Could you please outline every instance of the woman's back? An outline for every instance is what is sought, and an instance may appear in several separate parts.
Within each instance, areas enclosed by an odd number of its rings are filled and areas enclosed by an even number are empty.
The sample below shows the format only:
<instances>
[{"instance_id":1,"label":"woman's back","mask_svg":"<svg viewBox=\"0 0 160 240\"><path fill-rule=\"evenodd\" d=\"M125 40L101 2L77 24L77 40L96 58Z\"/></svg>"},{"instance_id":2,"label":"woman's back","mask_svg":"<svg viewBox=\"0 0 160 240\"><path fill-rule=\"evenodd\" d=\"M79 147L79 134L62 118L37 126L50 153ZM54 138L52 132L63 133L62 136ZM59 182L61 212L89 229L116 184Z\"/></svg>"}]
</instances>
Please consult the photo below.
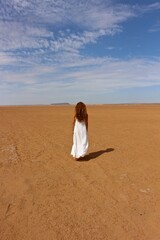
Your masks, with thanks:
<instances>
[{"instance_id":1,"label":"woman's back","mask_svg":"<svg viewBox=\"0 0 160 240\"><path fill-rule=\"evenodd\" d=\"M86 106L81 102L76 105L75 111L73 131L73 144L71 152L71 155L76 158L84 157L86 155L88 148L88 115L86 110Z\"/></svg>"}]
</instances>

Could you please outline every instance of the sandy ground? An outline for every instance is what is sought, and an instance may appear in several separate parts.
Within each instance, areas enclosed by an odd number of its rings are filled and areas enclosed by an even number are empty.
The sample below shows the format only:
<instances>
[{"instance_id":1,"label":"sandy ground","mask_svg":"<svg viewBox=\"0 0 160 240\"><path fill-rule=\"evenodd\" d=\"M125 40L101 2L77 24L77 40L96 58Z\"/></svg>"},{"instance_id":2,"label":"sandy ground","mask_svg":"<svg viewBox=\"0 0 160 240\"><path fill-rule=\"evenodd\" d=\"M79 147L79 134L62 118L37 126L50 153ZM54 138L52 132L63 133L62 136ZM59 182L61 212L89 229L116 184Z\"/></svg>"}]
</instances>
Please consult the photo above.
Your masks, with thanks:
<instances>
[{"instance_id":1,"label":"sandy ground","mask_svg":"<svg viewBox=\"0 0 160 240\"><path fill-rule=\"evenodd\" d=\"M0 240L99 240L160 240L160 105L102 105L100 106L88 106L89 122L89 140L90 146L88 155L85 161L74 161L70 155L72 140L71 125L74 106L52 106L0 107Z\"/></svg>"}]
</instances>

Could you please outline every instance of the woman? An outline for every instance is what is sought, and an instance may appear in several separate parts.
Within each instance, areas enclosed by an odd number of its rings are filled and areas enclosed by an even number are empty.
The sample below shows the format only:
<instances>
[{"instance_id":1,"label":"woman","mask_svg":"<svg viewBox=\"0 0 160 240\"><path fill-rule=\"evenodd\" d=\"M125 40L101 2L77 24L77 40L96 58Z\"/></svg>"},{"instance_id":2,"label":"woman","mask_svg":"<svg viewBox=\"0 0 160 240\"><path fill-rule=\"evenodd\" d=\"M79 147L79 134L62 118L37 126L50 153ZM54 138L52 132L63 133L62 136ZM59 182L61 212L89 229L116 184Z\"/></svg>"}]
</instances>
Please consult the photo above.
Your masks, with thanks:
<instances>
[{"instance_id":1,"label":"woman","mask_svg":"<svg viewBox=\"0 0 160 240\"><path fill-rule=\"evenodd\" d=\"M72 156L77 160L84 157L86 155L88 148L88 116L86 106L83 102L78 102L76 106L75 107L75 112L73 122L73 143L71 153Z\"/></svg>"}]
</instances>

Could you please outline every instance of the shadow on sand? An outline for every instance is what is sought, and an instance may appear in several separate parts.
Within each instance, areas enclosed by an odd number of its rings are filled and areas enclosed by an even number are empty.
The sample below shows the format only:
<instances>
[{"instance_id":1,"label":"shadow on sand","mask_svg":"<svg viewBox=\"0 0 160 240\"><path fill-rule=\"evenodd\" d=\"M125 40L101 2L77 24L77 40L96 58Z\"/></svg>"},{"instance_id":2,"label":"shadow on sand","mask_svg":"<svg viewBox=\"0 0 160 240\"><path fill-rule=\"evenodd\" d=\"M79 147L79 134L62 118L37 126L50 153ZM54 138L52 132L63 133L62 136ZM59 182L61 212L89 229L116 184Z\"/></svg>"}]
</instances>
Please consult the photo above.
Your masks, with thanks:
<instances>
[{"instance_id":1,"label":"shadow on sand","mask_svg":"<svg viewBox=\"0 0 160 240\"><path fill-rule=\"evenodd\" d=\"M108 153L114 151L114 148L108 148L104 150L100 150L95 152L90 153L83 158L78 159L78 161L89 161L98 157L103 154Z\"/></svg>"}]
</instances>

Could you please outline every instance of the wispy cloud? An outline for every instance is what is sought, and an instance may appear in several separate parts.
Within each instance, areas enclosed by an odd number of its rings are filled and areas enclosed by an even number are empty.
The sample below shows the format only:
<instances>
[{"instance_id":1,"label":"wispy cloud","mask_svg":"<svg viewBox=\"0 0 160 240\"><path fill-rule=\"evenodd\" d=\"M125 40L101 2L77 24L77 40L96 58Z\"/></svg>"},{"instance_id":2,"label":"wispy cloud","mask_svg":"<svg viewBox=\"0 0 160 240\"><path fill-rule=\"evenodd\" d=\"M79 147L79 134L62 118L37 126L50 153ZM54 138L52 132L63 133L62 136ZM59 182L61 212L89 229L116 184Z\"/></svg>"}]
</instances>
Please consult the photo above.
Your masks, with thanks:
<instances>
[{"instance_id":1,"label":"wispy cloud","mask_svg":"<svg viewBox=\"0 0 160 240\"><path fill-rule=\"evenodd\" d=\"M160 22L158 22L152 26L149 30L150 33L159 32L160 32Z\"/></svg>"},{"instance_id":2,"label":"wispy cloud","mask_svg":"<svg viewBox=\"0 0 160 240\"><path fill-rule=\"evenodd\" d=\"M49 90L51 85L57 83L60 87L64 86L75 89L75 88L84 90L87 86L88 92L93 90L98 91L105 91L111 88L123 88L138 87L153 86L160 85L159 77L160 75L160 59L154 59L150 60L146 59L132 59L124 61L116 59L110 58L79 58L77 57L75 62L69 58L63 60L60 64L53 66L37 66L25 72L18 72L12 75L11 79L9 75L2 76L4 79L6 84L10 83L15 84L19 83L26 84L30 84L36 88L47 85Z\"/></svg>"},{"instance_id":3,"label":"wispy cloud","mask_svg":"<svg viewBox=\"0 0 160 240\"><path fill-rule=\"evenodd\" d=\"M62 62L55 67L51 66L45 67L43 65L35 67L25 72L20 72L2 75L1 88L3 93L9 93L9 98L13 97L16 101L18 95L20 94L21 103L43 103L49 103L53 101L68 101L73 102L77 99L86 99L88 102L90 97L99 94L105 94L119 90L130 88L138 88L160 86L160 59L154 59L150 60L146 59L132 59L124 61L116 59L106 58L78 58L75 62L68 57L68 62L66 58ZM95 101L93 97L93 101Z\"/></svg>"},{"instance_id":4,"label":"wispy cloud","mask_svg":"<svg viewBox=\"0 0 160 240\"><path fill-rule=\"evenodd\" d=\"M146 4L139 6L141 7L138 7L140 12L146 13L154 11L160 10L160 2L156 2L151 4L145 5Z\"/></svg>"},{"instance_id":5,"label":"wispy cloud","mask_svg":"<svg viewBox=\"0 0 160 240\"><path fill-rule=\"evenodd\" d=\"M16 62L16 58L13 56L8 55L5 53L0 53L0 66L8 65L13 63Z\"/></svg>"},{"instance_id":6,"label":"wispy cloud","mask_svg":"<svg viewBox=\"0 0 160 240\"><path fill-rule=\"evenodd\" d=\"M120 5L112 6L109 1L104 2L100 1L97 5L97 1L75 1L71 0L67 2L63 0L57 1L52 1L50 0L43 2L39 0L34 1L24 0L19 0L5 1L3 0L0 9L0 30L1 34L0 41L0 50L2 53L6 52L10 55L14 55L14 59L15 57L21 66L24 62L28 68L28 64L40 64L53 62L53 59L58 58L59 52L72 52L72 55L79 54L79 51L89 44L96 44L99 38L106 36L110 36L114 35L122 30L120 24L120 23L133 16L134 14L131 8L125 5ZM72 28L75 26L76 30Z\"/></svg>"},{"instance_id":7,"label":"wispy cloud","mask_svg":"<svg viewBox=\"0 0 160 240\"><path fill-rule=\"evenodd\" d=\"M0 50L8 50L28 48L48 48L50 47L56 50L62 48L63 50L65 45L68 48L80 48L90 42L92 43L101 36L114 34L120 30L119 24L130 17L133 17L134 13L130 7L126 5L121 5L113 7L106 3L101 5L93 4L93 1L80 1L80 2L69 0L71 1L45 1L43 2L39 0L33 1L20 1L15 0L11 1L3 1L0 12L1 17L0 26L1 37L0 42ZM54 28L58 23L63 28L67 26L69 29L73 24L77 28L76 33L68 32L66 39L59 36L55 32ZM57 38L54 38L55 34ZM64 34L66 37L66 32Z\"/></svg>"}]
</instances>

